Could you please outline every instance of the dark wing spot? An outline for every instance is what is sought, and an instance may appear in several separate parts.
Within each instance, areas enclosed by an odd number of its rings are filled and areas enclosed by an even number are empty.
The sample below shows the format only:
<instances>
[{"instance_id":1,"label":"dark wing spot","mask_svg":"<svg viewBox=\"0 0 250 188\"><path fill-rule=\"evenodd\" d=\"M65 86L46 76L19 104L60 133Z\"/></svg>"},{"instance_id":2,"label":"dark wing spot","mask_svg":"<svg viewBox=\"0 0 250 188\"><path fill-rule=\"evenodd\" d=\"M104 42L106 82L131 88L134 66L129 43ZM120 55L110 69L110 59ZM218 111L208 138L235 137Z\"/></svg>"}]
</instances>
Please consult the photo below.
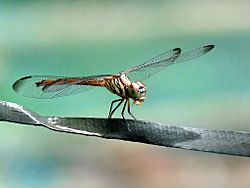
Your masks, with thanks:
<instances>
[{"instance_id":1,"label":"dark wing spot","mask_svg":"<svg viewBox=\"0 0 250 188\"><path fill-rule=\"evenodd\" d=\"M216 46L213 45L205 45L207 46L202 47L206 49L206 53L207 52L211 50Z\"/></svg>"},{"instance_id":2,"label":"dark wing spot","mask_svg":"<svg viewBox=\"0 0 250 188\"><path fill-rule=\"evenodd\" d=\"M32 78L32 76L27 76L25 77L24 77L18 80L23 80Z\"/></svg>"},{"instance_id":3,"label":"dark wing spot","mask_svg":"<svg viewBox=\"0 0 250 188\"><path fill-rule=\"evenodd\" d=\"M182 50L180 48L176 48L171 51L177 51L177 52Z\"/></svg>"}]
</instances>

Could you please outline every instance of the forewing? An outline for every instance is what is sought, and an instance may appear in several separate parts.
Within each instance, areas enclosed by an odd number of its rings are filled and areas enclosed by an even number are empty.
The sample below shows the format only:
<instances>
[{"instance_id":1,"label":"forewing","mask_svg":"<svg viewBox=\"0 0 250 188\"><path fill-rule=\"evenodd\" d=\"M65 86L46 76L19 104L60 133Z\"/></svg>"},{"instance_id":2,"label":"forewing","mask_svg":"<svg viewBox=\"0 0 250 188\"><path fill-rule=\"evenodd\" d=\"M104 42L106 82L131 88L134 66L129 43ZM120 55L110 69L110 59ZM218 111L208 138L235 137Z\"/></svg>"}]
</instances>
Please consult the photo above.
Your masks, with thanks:
<instances>
[{"instance_id":1,"label":"forewing","mask_svg":"<svg viewBox=\"0 0 250 188\"><path fill-rule=\"evenodd\" d=\"M205 54L214 48L214 45L207 45L205 46L191 50L183 53L179 55L179 56L175 61L174 63L179 63L184 62L195 59Z\"/></svg>"},{"instance_id":2,"label":"forewing","mask_svg":"<svg viewBox=\"0 0 250 188\"><path fill-rule=\"evenodd\" d=\"M168 66L174 64L183 62L191 60L199 57L205 54L214 48L214 45L208 45L182 53L181 52L180 48L177 48L159 55L140 65L134 67L120 73L125 73L130 79L134 81L139 80L143 80L162 70Z\"/></svg>"},{"instance_id":3,"label":"forewing","mask_svg":"<svg viewBox=\"0 0 250 188\"><path fill-rule=\"evenodd\" d=\"M71 78L67 77L43 75L33 75L35 76L30 76L24 77L16 81L13 85L13 89L18 93L24 96L33 98L48 99L71 95L79 93L85 92L93 88L93 86L91 85L84 85L79 83L90 81L89 80L99 80L104 78L108 75L89 76L85 77L74 78L74 77Z\"/></svg>"},{"instance_id":4,"label":"forewing","mask_svg":"<svg viewBox=\"0 0 250 188\"><path fill-rule=\"evenodd\" d=\"M149 78L149 77L165 68L167 66L174 63L175 60L177 59L181 52L181 49L179 48L175 48L175 49L168 51L153 58L149 60L144 63L131 68L125 71L123 71L120 73L126 74L132 81L143 80Z\"/></svg>"}]
</instances>

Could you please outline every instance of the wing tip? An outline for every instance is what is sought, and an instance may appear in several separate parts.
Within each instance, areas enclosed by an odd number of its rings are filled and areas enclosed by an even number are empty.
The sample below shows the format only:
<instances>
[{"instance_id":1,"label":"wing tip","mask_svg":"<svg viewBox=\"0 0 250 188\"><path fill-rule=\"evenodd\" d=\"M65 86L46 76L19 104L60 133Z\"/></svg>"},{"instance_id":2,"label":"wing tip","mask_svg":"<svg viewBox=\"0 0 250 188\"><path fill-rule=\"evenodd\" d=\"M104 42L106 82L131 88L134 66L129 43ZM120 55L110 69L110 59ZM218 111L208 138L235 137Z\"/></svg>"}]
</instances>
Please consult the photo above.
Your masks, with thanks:
<instances>
[{"instance_id":1,"label":"wing tip","mask_svg":"<svg viewBox=\"0 0 250 188\"><path fill-rule=\"evenodd\" d=\"M16 92L18 92L18 84L20 80L20 79L16 81L15 81L12 86L12 89Z\"/></svg>"},{"instance_id":2,"label":"wing tip","mask_svg":"<svg viewBox=\"0 0 250 188\"><path fill-rule=\"evenodd\" d=\"M210 45L206 45L202 47L207 50L205 51L207 52L211 50L216 46L212 44L208 44Z\"/></svg>"},{"instance_id":3,"label":"wing tip","mask_svg":"<svg viewBox=\"0 0 250 188\"><path fill-rule=\"evenodd\" d=\"M18 93L19 90L21 85L21 82L27 79L29 79L33 77L31 76L26 76L24 77L23 77L15 81L12 86L13 90Z\"/></svg>"},{"instance_id":4,"label":"wing tip","mask_svg":"<svg viewBox=\"0 0 250 188\"><path fill-rule=\"evenodd\" d=\"M31 78L33 78L33 76L26 76L24 77L23 77L17 80L12 84L12 88L15 92L20 94L23 95L24 95L22 92L22 87L25 81Z\"/></svg>"},{"instance_id":5,"label":"wing tip","mask_svg":"<svg viewBox=\"0 0 250 188\"><path fill-rule=\"evenodd\" d=\"M171 51L177 52L175 53L180 53L181 51L181 49L179 48L175 48Z\"/></svg>"}]
</instances>

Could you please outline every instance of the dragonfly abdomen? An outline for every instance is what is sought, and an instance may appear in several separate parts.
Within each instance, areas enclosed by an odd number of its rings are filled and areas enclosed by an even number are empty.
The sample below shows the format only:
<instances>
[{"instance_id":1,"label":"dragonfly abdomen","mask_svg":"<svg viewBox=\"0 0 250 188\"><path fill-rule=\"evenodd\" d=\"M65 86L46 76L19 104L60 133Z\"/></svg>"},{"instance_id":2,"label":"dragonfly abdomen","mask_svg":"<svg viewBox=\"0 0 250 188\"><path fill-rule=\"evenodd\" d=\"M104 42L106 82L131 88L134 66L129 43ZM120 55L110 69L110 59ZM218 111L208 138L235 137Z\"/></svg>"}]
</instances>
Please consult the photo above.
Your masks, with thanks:
<instances>
[{"instance_id":1,"label":"dragonfly abdomen","mask_svg":"<svg viewBox=\"0 0 250 188\"><path fill-rule=\"evenodd\" d=\"M97 80L94 79L92 80L82 81L77 83L77 85L84 85L99 86L105 86L105 80L103 79L99 80L95 79Z\"/></svg>"}]
</instances>

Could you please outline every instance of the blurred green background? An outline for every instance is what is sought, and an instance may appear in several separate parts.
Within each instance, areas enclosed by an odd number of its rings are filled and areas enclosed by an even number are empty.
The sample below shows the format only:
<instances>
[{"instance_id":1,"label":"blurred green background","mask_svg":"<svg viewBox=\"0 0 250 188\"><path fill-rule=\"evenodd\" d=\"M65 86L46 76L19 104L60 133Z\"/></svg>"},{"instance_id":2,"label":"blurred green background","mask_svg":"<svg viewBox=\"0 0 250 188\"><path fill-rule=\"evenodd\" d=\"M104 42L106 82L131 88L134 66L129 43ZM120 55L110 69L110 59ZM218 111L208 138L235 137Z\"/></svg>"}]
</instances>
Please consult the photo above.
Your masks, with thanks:
<instances>
[{"instance_id":1,"label":"blurred green background","mask_svg":"<svg viewBox=\"0 0 250 188\"><path fill-rule=\"evenodd\" d=\"M14 93L11 86L14 81L23 76L35 74L46 74L70 76L77 76L108 73L115 73L141 63L156 55L176 47L181 47L184 51L208 44L215 44L215 49L206 55L193 61L169 67L165 70L145 81L148 91L146 101L139 107L135 106L131 109L138 119L151 120L174 125L211 128L218 129L250 130L250 118L249 114L250 102L250 1L111 1L0 1L0 99L20 104L44 115L107 117L110 102L118 98L101 87L82 94L51 100L41 100L26 98ZM59 188L78 187L125 187L161 188L170 187L176 188L191 187L196 188L221 187L250 187L250 161L246 158L195 152L133 143L52 132L43 128L36 128L1 122L0 139L0 187L6 188L35 187ZM115 116L120 117L119 111Z\"/></svg>"}]
</instances>

